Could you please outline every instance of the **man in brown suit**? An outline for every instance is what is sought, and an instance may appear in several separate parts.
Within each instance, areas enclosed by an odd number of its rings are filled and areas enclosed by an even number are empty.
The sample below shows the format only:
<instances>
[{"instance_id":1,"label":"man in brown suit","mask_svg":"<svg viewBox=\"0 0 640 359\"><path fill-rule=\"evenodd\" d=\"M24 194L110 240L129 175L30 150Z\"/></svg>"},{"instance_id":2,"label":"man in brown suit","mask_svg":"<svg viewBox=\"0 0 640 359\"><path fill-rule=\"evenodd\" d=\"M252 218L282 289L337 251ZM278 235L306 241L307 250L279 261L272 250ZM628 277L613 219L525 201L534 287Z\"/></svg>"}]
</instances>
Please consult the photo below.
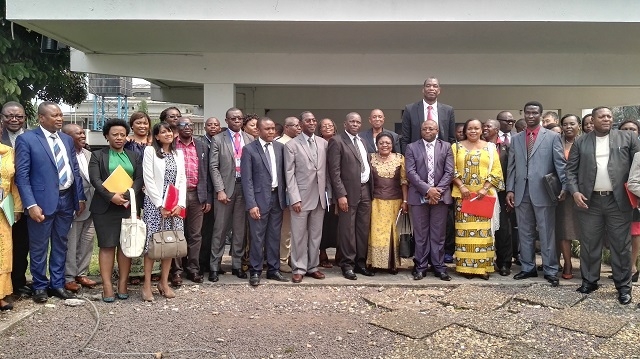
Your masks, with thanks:
<instances>
[{"instance_id":1,"label":"man in brown suit","mask_svg":"<svg viewBox=\"0 0 640 359\"><path fill-rule=\"evenodd\" d=\"M337 134L329 140L327 159L328 172L334 197L337 201L339 209L338 232L338 244L343 256L340 262L340 266L344 277L350 280L357 280L356 272L370 277L375 274L366 269L366 261L370 223L371 205L371 172L365 147L358 135L362 122L360 115L352 111L346 117L344 124L345 131Z\"/></svg>"}]
</instances>

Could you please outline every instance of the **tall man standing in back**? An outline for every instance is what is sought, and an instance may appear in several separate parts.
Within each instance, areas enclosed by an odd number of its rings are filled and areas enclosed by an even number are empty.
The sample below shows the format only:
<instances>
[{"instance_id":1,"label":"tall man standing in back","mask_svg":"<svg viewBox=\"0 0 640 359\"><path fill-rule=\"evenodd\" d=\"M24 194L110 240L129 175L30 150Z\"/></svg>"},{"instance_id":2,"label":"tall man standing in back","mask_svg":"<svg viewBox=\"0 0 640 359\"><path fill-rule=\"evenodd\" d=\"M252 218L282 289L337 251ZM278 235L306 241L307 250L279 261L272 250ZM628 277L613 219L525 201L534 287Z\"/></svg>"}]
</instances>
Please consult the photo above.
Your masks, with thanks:
<instances>
[{"instance_id":1,"label":"tall man standing in back","mask_svg":"<svg viewBox=\"0 0 640 359\"><path fill-rule=\"evenodd\" d=\"M597 107L592 110L594 130L588 134L578 137L571 148L566 171L567 175L568 188L578 208L577 217L581 229L580 264L582 284L576 291L587 294L597 290L600 276L603 237L608 234L614 284L618 292L618 301L624 305L631 303L631 249L630 228L633 210L624 187L628 177L629 189L638 194L640 179L636 171L630 176L631 161L636 165L634 157L640 149L640 143L631 131L612 130L613 120L612 111L606 107Z\"/></svg>"},{"instance_id":2,"label":"tall man standing in back","mask_svg":"<svg viewBox=\"0 0 640 359\"><path fill-rule=\"evenodd\" d=\"M221 268L221 261L224 251L225 236L231 225L233 230L231 253L232 251L232 274L242 279L247 278L241 267L241 263L245 248L245 228L246 212L241 180L241 159L243 148L255 138L241 130L244 117L242 111L236 108L230 108L226 114L227 130L213 137L210 152L210 164L209 168L213 184L215 196L213 205L215 218L211 246L210 271L208 279L216 283L219 279L219 272Z\"/></svg>"},{"instance_id":3,"label":"tall man standing in back","mask_svg":"<svg viewBox=\"0 0 640 359\"><path fill-rule=\"evenodd\" d=\"M23 215L12 227L13 265L11 276L14 293L20 295L29 296L33 293L31 287L27 286L26 272L28 264L27 257L29 253L29 239L27 229L27 216ZM16 138L24 132L24 125L26 118L25 112L23 106L17 102L6 102L2 108L1 114L2 120L2 132L1 143L11 147L15 148Z\"/></svg>"},{"instance_id":4,"label":"tall man standing in back","mask_svg":"<svg viewBox=\"0 0 640 359\"><path fill-rule=\"evenodd\" d=\"M429 119L435 121L438 125L439 130L438 134L438 138L449 143L453 143L456 139L454 110L451 106L438 102L437 99L440 93L440 87L439 80L434 77L429 77L424 82L422 92L424 98L417 102L406 106L402 118L402 128L401 147L404 154L407 145L421 139L421 126L424 121Z\"/></svg>"},{"instance_id":5,"label":"tall man standing in back","mask_svg":"<svg viewBox=\"0 0 640 359\"><path fill-rule=\"evenodd\" d=\"M339 209L338 230L338 245L342 253L340 264L343 276L350 280L357 280L356 272L371 277L375 274L366 268L366 262L370 225L372 188L371 181L371 171L364 145L358 134L362 124L361 116L357 113L353 112L346 115L344 123L344 131L339 132L329 140L327 158L328 172L334 197L337 201Z\"/></svg>"},{"instance_id":6,"label":"tall man standing in back","mask_svg":"<svg viewBox=\"0 0 640 359\"><path fill-rule=\"evenodd\" d=\"M58 105L52 102L43 102L38 107L38 115L40 126L17 137L16 142L16 181L24 207L29 211L28 226L30 250L30 267L33 278L33 300L38 303L45 303L48 299L47 288L51 294L64 300L75 296L64 289L65 281L65 264L67 248L67 237L75 212L78 216L84 211L86 198L83 191L82 180L80 175L72 138L66 134L58 132L63 124L63 115ZM50 246L49 271L52 280L47 279L47 251Z\"/></svg>"},{"instance_id":7,"label":"tall man standing in back","mask_svg":"<svg viewBox=\"0 0 640 359\"><path fill-rule=\"evenodd\" d=\"M565 172L566 161L560 135L541 127L540 122L543 107L539 102L531 101L524 106L524 115L527 126L526 130L512 137L509 153L506 198L507 205L515 209L519 229L520 255L522 264L521 271L515 275L514 279L519 280L531 277L537 277L535 258L535 233L537 227L539 235L544 273L544 277L553 287L559 284L557 276L558 268L558 261L555 236L555 218L556 202L547 195L544 176L551 173L555 173L562 184L562 191L557 199L564 200L566 187Z\"/></svg>"},{"instance_id":8,"label":"tall man standing in back","mask_svg":"<svg viewBox=\"0 0 640 359\"><path fill-rule=\"evenodd\" d=\"M392 152L400 153L400 147L399 136L394 132L384 128L385 117L383 111L379 109L375 109L371 111L369 118L369 123L371 124L371 128L360 133L360 137L364 142L367 153L373 153L377 152L376 139L379 133L385 132L390 134L393 139L393 145Z\"/></svg>"}]
</instances>

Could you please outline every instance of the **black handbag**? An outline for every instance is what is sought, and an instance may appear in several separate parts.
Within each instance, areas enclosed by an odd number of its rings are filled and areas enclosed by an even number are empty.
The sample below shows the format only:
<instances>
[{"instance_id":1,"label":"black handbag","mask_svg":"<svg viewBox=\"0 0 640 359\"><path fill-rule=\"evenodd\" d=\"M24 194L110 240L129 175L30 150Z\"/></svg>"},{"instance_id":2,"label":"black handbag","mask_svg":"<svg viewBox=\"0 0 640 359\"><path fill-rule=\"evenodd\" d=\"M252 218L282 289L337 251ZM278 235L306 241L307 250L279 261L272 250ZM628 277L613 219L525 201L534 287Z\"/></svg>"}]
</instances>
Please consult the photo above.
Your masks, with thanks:
<instances>
[{"instance_id":1,"label":"black handbag","mask_svg":"<svg viewBox=\"0 0 640 359\"><path fill-rule=\"evenodd\" d=\"M558 203L558 196L560 195L562 188L560 181L555 172L547 174L543 177L546 190L549 197L553 203Z\"/></svg>"},{"instance_id":2,"label":"black handbag","mask_svg":"<svg viewBox=\"0 0 640 359\"><path fill-rule=\"evenodd\" d=\"M396 222L396 227L399 234L399 256L402 258L410 258L414 256L415 250L415 241L412 232L412 227L410 217L408 213L402 213L402 210L400 210Z\"/></svg>"}]
</instances>

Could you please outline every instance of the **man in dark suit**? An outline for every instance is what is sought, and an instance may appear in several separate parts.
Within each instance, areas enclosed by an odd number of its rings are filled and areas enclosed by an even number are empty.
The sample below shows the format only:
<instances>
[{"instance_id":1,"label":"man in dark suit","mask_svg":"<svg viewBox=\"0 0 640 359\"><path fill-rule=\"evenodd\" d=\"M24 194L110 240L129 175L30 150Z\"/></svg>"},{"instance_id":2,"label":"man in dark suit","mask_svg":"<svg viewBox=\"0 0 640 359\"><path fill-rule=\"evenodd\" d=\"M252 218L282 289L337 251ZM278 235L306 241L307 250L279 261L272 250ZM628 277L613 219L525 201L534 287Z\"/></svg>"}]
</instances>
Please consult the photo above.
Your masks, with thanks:
<instances>
[{"instance_id":1,"label":"man in dark suit","mask_svg":"<svg viewBox=\"0 0 640 359\"><path fill-rule=\"evenodd\" d=\"M232 255L232 274L242 279L248 278L246 274L242 269L242 259L245 249L245 228L246 212L241 180L241 157L244 147L255 139L241 129L244 117L241 110L232 107L226 114L228 129L213 137L210 150L209 168L216 198L213 204L215 218L211 243L210 271L208 279L213 282L218 282L221 269L221 260L224 253L225 237L229 229L233 230L231 251Z\"/></svg>"},{"instance_id":2,"label":"man in dark suit","mask_svg":"<svg viewBox=\"0 0 640 359\"><path fill-rule=\"evenodd\" d=\"M403 152L406 151L407 145L421 139L421 125L425 120L430 119L437 123L439 129L438 138L444 141L451 143L455 142L455 117L453 108L447 104L438 103L437 98L440 93L440 87L438 79L434 77L429 77L424 82L422 91L424 98L417 102L406 106L402 118L402 136L400 140Z\"/></svg>"},{"instance_id":3,"label":"man in dark suit","mask_svg":"<svg viewBox=\"0 0 640 359\"><path fill-rule=\"evenodd\" d=\"M211 251L211 240L213 232L213 225L215 217L214 218L213 203L210 211L204 214L203 219L203 223L201 233L202 240L201 244L199 261L200 269L201 276L204 272L209 270L210 257ZM215 117L209 117L205 123L205 134L201 136L200 140L207 146L208 151L210 151L210 145L213 137L221 132L220 121ZM209 180L211 182L210 172L208 172Z\"/></svg>"},{"instance_id":4,"label":"man in dark suit","mask_svg":"<svg viewBox=\"0 0 640 359\"><path fill-rule=\"evenodd\" d=\"M27 228L27 216L24 215L12 225L13 265L11 277L14 293L20 295L29 296L33 293L31 287L27 285L26 272L28 264L27 258L29 251L29 244ZM1 143L14 148L16 138L24 132L24 125L26 118L25 112L23 107L20 103L11 101L4 104L1 111L2 121L2 130Z\"/></svg>"},{"instance_id":5,"label":"man in dark suit","mask_svg":"<svg viewBox=\"0 0 640 359\"><path fill-rule=\"evenodd\" d=\"M399 135L394 132L383 127L385 118L382 110L378 109L375 109L370 112L369 121L372 127L369 129L360 133L359 135L365 145L367 153L373 153L377 152L376 138L380 133L385 132L391 135L393 139L393 145L392 152L400 153Z\"/></svg>"},{"instance_id":6,"label":"man in dark suit","mask_svg":"<svg viewBox=\"0 0 640 359\"><path fill-rule=\"evenodd\" d=\"M358 135L362 122L359 113L352 112L347 114L344 124L345 131L340 131L328 141L327 167L333 193L333 197L337 199L339 209L338 228L338 245L342 254L340 265L344 277L350 280L357 280L355 272L368 276L374 276L373 272L366 269L366 262L370 225L372 189L371 182L371 171L364 144Z\"/></svg>"},{"instance_id":7,"label":"man in dark suit","mask_svg":"<svg viewBox=\"0 0 640 359\"><path fill-rule=\"evenodd\" d=\"M255 286L259 285L266 251L267 268L267 278L284 282L288 281L280 272L280 239L283 211L286 207L284 161L284 145L274 140L275 136L275 124L269 117L263 117L258 120L259 139L247 145L244 149L242 156L242 188L245 199L246 209L249 213L249 226L251 234L250 247L250 285Z\"/></svg>"},{"instance_id":8,"label":"man in dark suit","mask_svg":"<svg viewBox=\"0 0 640 359\"><path fill-rule=\"evenodd\" d=\"M507 152L506 159L503 164L501 157L501 164L503 167L503 173L505 176L505 183L506 181L508 158L508 152L511 142L511 137L516 121L511 113L507 111L501 111L496 118L500 124L500 130L498 133L498 143L500 143L499 149L502 147L506 148ZM505 197L505 207L501 209L506 212L509 222L509 228L512 247L512 256L516 264L520 265L519 256L519 245L517 223L516 217L514 209L506 205L506 192L503 192Z\"/></svg>"},{"instance_id":9,"label":"man in dark suit","mask_svg":"<svg viewBox=\"0 0 640 359\"><path fill-rule=\"evenodd\" d=\"M633 210L624 186L629 176L631 164L635 155L640 149L640 144L635 134L631 131L612 130L613 118L611 109L605 107L596 107L592 112L594 130L588 134L578 137L571 148L566 171L567 175L568 188L578 208L577 217L581 229L580 264L582 284L576 291L587 294L597 290L600 274L603 235L608 234L611 256L611 264L615 286L618 291L618 299L621 304L629 304L631 300L631 249L630 228ZM629 179L629 186L632 191L637 188L638 180L637 175Z\"/></svg>"},{"instance_id":10,"label":"man in dark suit","mask_svg":"<svg viewBox=\"0 0 640 359\"><path fill-rule=\"evenodd\" d=\"M184 155L187 184L186 205L185 234L188 246L187 256L183 258L175 258L172 263L172 272L171 281L174 286L182 285L182 273L186 270L188 279L196 283L203 283L199 262L200 250L202 240L201 231L203 224L203 216L211 210L212 200L212 187L209 172L209 148L199 140L193 137L193 124L189 118L181 118L177 123L178 137L175 141L175 148L182 151Z\"/></svg>"},{"instance_id":11,"label":"man in dark suit","mask_svg":"<svg viewBox=\"0 0 640 359\"><path fill-rule=\"evenodd\" d=\"M415 261L414 280L421 280L425 275L429 261L433 264L435 276L445 281L450 281L451 277L447 274L444 257L445 227L440 224L447 222L448 206L453 203L451 195L451 182L453 178L454 170L453 156L450 143L437 139L438 125L434 120L427 120L421 124L422 139L408 145L406 152L406 170L409 183L408 196L415 238Z\"/></svg>"},{"instance_id":12,"label":"man in dark suit","mask_svg":"<svg viewBox=\"0 0 640 359\"><path fill-rule=\"evenodd\" d=\"M64 272L67 247L67 237L75 212L78 216L84 211L86 198L83 191L82 180L80 175L72 138L58 131L63 126L63 115L57 104L48 101L40 104L38 108L40 127L19 136L16 140L16 182L24 206L28 211L29 217L27 222L30 246L30 267L33 278L33 300L38 303L45 303L48 299L47 289L54 296L64 299L71 298L75 296L64 289L65 281ZM47 250L50 244L49 266L50 282L46 277L47 261Z\"/></svg>"},{"instance_id":13,"label":"man in dark suit","mask_svg":"<svg viewBox=\"0 0 640 359\"><path fill-rule=\"evenodd\" d=\"M531 101L524 106L524 114L527 125L526 130L512 137L509 153L506 192L506 201L509 206L515 209L519 230L521 271L515 275L514 279L518 280L537 276L535 257L536 228L540 242L544 274L544 278L554 286L559 284L557 276L558 270L558 261L555 236L555 219L556 201L549 197L547 193L544 176L551 173L555 173L562 184L562 190L557 200L564 200L566 187L565 172L566 161L560 135L540 126L540 119L543 108L539 102Z\"/></svg>"}]
</instances>

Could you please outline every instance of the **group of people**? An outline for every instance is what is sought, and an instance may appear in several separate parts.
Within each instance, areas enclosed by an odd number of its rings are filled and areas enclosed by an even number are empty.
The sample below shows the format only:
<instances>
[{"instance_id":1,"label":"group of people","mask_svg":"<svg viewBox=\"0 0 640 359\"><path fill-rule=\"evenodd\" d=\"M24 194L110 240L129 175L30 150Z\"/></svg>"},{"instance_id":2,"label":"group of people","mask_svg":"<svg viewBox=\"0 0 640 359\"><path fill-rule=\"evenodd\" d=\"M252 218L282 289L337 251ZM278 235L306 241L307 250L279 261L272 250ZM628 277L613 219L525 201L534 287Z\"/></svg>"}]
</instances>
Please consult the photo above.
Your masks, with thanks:
<instances>
[{"instance_id":1,"label":"group of people","mask_svg":"<svg viewBox=\"0 0 640 359\"><path fill-rule=\"evenodd\" d=\"M127 122L119 118L106 121L102 130L108 146L89 152L83 128L74 124L63 125L62 111L55 103L43 102L38 108L39 127L24 132L25 111L19 103L9 102L2 107L3 127L0 150L1 198L12 195L15 215L13 227L8 216L0 216L0 310L11 308L5 297L13 292L31 296L35 302L46 302L49 295L70 299L82 287L94 287L96 282L87 277L94 235L97 239L103 302L128 299L128 285L142 279L142 300L153 301L152 278L156 280L159 294L171 299L184 278L200 284L208 271L208 281L216 282L226 273L221 264L226 244L230 244L231 273L257 287L265 270L267 279L300 283L304 278L325 279L321 269L331 267L326 248L336 247L336 262L346 279L357 280L357 275L373 276L379 268L396 275L400 266L398 219L403 215L411 218L415 243L413 278L420 281L430 270L443 281L452 280L445 263L455 261L456 272L465 277L488 279L491 272L509 276L514 256L522 268L515 280L539 276L535 260L535 241L540 240L543 277L557 287L560 255L564 258L562 278L572 278L570 240L580 239L581 293L590 293L598 288L602 243L607 242L611 251L613 277L622 305L631 302L631 281L639 276L630 250L633 210L626 189L640 196L638 123L629 120L614 131L610 108L596 107L589 118L543 114L543 105L532 100L523 106L523 129L508 111L501 111L494 120L471 119L456 126L453 107L438 102L440 82L431 76L424 82L421 100L404 108L401 135L384 128L384 112L375 108L369 115L370 130L362 131L362 117L354 111L345 115L343 131L329 118L318 121L309 110L285 119L283 126L270 119L231 108L225 114L226 129L215 116L206 120L204 137L194 137L193 123L172 106L164 110L154 127L147 113L135 112ZM147 225L147 242L142 258L128 258L120 249L120 221L130 216L131 204ZM162 259L159 265L146 254L154 232L171 229L184 231L188 247L186 257ZM112 193L102 184L120 166L131 179L133 192ZM165 208L165 194L170 186L178 188L178 201L174 208ZM33 283L27 287L25 275L28 252ZM490 212L480 214L471 210L474 203ZM633 239L634 260L637 256L639 235ZM118 277L115 289L112 280L116 260ZM553 181L561 188L553 194Z\"/></svg>"}]
</instances>

